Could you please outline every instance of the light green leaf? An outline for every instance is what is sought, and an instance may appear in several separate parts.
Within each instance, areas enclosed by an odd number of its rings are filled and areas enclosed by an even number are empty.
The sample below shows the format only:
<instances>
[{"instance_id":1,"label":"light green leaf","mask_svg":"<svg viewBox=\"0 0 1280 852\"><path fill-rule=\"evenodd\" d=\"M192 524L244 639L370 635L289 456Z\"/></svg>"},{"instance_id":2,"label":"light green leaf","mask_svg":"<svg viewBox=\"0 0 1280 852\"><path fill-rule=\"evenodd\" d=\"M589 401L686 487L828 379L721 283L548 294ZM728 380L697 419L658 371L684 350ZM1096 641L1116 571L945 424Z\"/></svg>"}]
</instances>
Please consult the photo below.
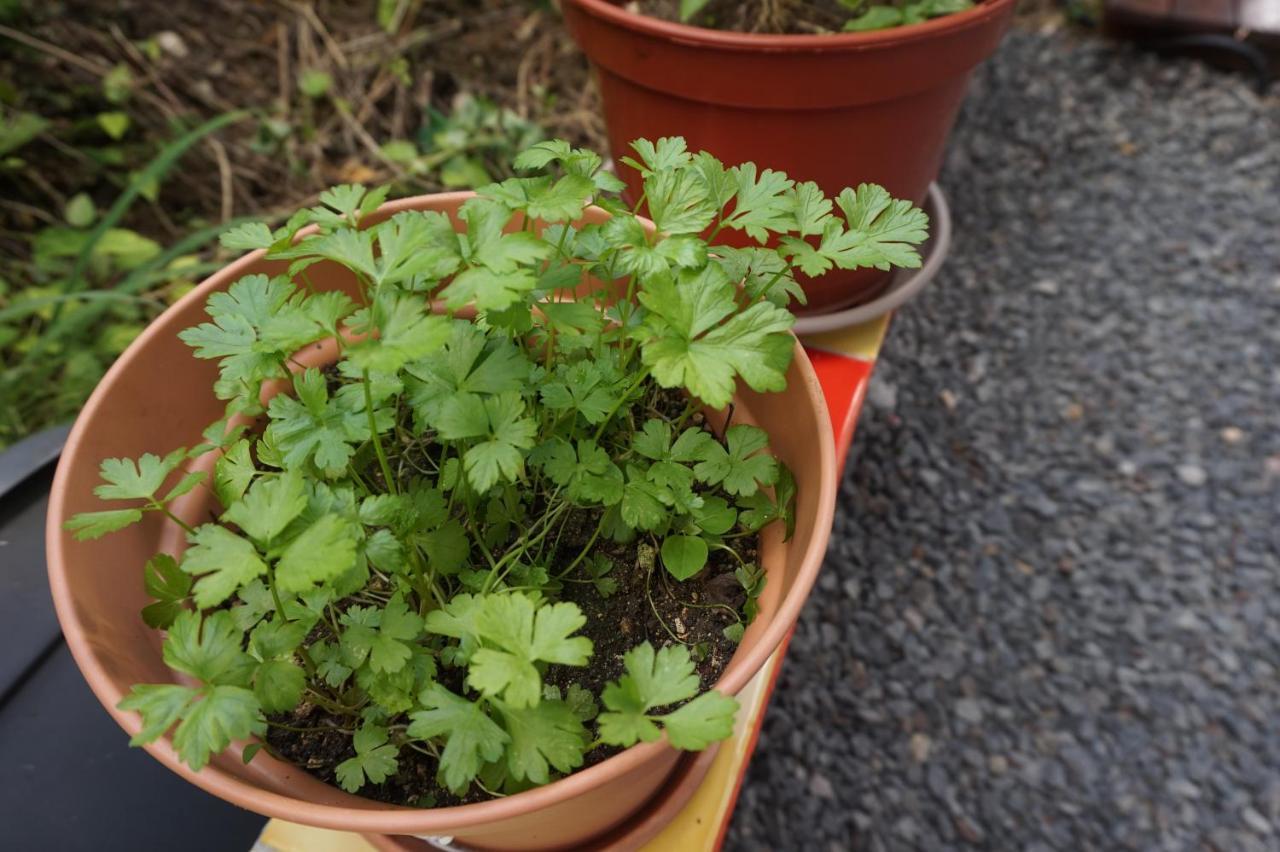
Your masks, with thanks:
<instances>
[{"instance_id":1,"label":"light green leaf","mask_svg":"<svg viewBox=\"0 0 1280 852\"><path fill-rule=\"evenodd\" d=\"M674 535L664 538L661 549L662 561L667 570L680 582L695 575L705 567L708 556L708 547L706 541L698 537L685 535Z\"/></svg>"},{"instance_id":2,"label":"light green leaf","mask_svg":"<svg viewBox=\"0 0 1280 852\"><path fill-rule=\"evenodd\" d=\"M290 543L283 552L276 567L276 578L281 590L296 593L307 592L315 584L325 583L338 577L355 564L357 543L351 522L338 515L330 514L322 516Z\"/></svg>"},{"instance_id":3,"label":"light green leaf","mask_svg":"<svg viewBox=\"0 0 1280 852\"><path fill-rule=\"evenodd\" d=\"M232 686L218 686L202 691L202 697L187 710L174 735L174 744L182 761L197 772L207 764L211 755L222 751L234 740L265 734L267 726L256 697L249 689Z\"/></svg>"},{"instance_id":4,"label":"light green leaf","mask_svg":"<svg viewBox=\"0 0 1280 852\"><path fill-rule=\"evenodd\" d=\"M335 768L338 783L348 792L356 793L367 781L378 784L395 774L398 768L398 747L388 742L388 731L382 726L366 724L355 733L353 742L357 755L344 761Z\"/></svg>"},{"instance_id":5,"label":"light green leaf","mask_svg":"<svg viewBox=\"0 0 1280 852\"><path fill-rule=\"evenodd\" d=\"M261 478L250 487L240 501L234 503L222 516L223 522L236 524L255 540L264 545L271 543L306 508L307 500L302 475L296 469L274 476Z\"/></svg>"},{"instance_id":6,"label":"light green leaf","mask_svg":"<svg viewBox=\"0 0 1280 852\"><path fill-rule=\"evenodd\" d=\"M202 524L189 537L192 545L183 555L181 567L186 573L199 577L194 586L194 601L199 608L206 609L223 603L241 588L267 572L267 565L251 542L216 524Z\"/></svg>"},{"instance_id":7,"label":"light green leaf","mask_svg":"<svg viewBox=\"0 0 1280 852\"><path fill-rule=\"evenodd\" d=\"M461 698L438 684L433 684L421 693L418 700L427 709L410 715L411 721L407 732L410 737L427 739L443 736L447 740L441 756L440 770L446 785L456 793L464 792L486 762L492 762L501 758L510 736L488 716L480 705Z\"/></svg>"},{"instance_id":8,"label":"light green leaf","mask_svg":"<svg viewBox=\"0 0 1280 852\"><path fill-rule=\"evenodd\" d=\"M269 660L259 665L254 676L254 693L263 710L270 713L291 711L296 708L300 701L306 685L306 675L302 668L290 661L282 660Z\"/></svg>"},{"instance_id":9,"label":"light green leaf","mask_svg":"<svg viewBox=\"0 0 1280 852\"><path fill-rule=\"evenodd\" d=\"M63 523L64 528L71 532L76 540L81 541L96 539L108 533L122 529L141 520L143 513L138 509L121 509L77 514Z\"/></svg>"},{"instance_id":10,"label":"light green leaf","mask_svg":"<svg viewBox=\"0 0 1280 852\"><path fill-rule=\"evenodd\" d=\"M143 608L142 615L144 622L154 629L168 628L183 610L183 604L190 595L192 582L191 578L181 570L174 558L166 554L159 554L148 561L144 569L144 587L147 595L156 601Z\"/></svg>"},{"instance_id":11,"label":"light green leaf","mask_svg":"<svg viewBox=\"0 0 1280 852\"><path fill-rule=\"evenodd\" d=\"M246 685L255 663L243 650L244 635L229 612L222 610L202 619L199 613L186 610L177 616L170 628L163 645L163 659L168 666L212 685Z\"/></svg>"},{"instance_id":12,"label":"light green leaf","mask_svg":"<svg viewBox=\"0 0 1280 852\"><path fill-rule=\"evenodd\" d=\"M714 690L700 695L674 711L660 718L673 748L699 752L714 742L726 739L733 734L734 719L739 705L735 699L723 695Z\"/></svg>"},{"instance_id":13,"label":"light green leaf","mask_svg":"<svg viewBox=\"0 0 1280 852\"><path fill-rule=\"evenodd\" d=\"M120 458L105 459L101 464L100 475L108 484L97 486L93 492L102 500L145 499L153 497L169 475L184 459L185 450L178 450L162 459L152 453L145 454L136 460Z\"/></svg>"},{"instance_id":14,"label":"light green leaf","mask_svg":"<svg viewBox=\"0 0 1280 852\"><path fill-rule=\"evenodd\" d=\"M550 767L561 773L570 772L583 764L583 755L589 739L585 728L571 706L565 701L544 699L534 707L517 708L499 701L497 705L511 739L506 751L507 765L512 777L518 781L530 780L537 785L550 782Z\"/></svg>"},{"instance_id":15,"label":"light green leaf","mask_svg":"<svg viewBox=\"0 0 1280 852\"><path fill-rule=\"evenodd\" d=\"M140 712L144 727L129 740L130 746L139 746L156 740L171 728L183 715L200 692L197 688L173 684L139 684L133 686L129 694L119 702L117 709Z\"/></svg>"},{"instance_id":16,"label":"light green leaf","mask_svg":"<svg viewBox=\"0 0 1280 852\"><path fill-rule=\"evenodd\" d=\"M109 137L114 140L121 140L131 125L131 119L127 113L120 111L110 111L97 114L96 120L98 124Z\"/></svg>"},{"instance_id":17,"label":"light green leaf","mask_svg":"<svg viewBox=\"0 0 1280 852\"><path fill-rule=\"evenodd\" d=\"M87 193L81 192L69 199L64 208L64 217L68 224L77 228L87 228L94 222L97 216L97 211L93 201Z\"/></svg>"}]
</instances>

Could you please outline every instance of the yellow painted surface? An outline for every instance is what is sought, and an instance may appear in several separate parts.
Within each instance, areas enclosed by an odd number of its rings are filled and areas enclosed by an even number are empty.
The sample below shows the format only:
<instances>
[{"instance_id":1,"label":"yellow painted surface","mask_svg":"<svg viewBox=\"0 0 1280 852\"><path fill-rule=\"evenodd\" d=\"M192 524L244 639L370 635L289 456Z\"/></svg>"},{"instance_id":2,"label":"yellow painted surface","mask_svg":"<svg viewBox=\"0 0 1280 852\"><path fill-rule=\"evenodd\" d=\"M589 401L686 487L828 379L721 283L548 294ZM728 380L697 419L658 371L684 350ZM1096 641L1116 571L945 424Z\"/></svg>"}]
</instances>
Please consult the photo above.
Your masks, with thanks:
<instances>
[{"instance_id":1,"label":"yellow painted surface","mask_svg":"<svg viewBox=\"0 0 1280 852\"><path fill-rule=\"evenodd\" d=\"M890 316L886 315L844 330L802 336L804 346L817 348L833 353L846 355L868 361L875 361L887 332Z\"/></svg>"},{"instance_id":2,"label":"yellow painted surface","mask_svg":"<svg viewBox=\"0 0 1280 852\"><path fill-rule=\"evenodd\" d=\"M377 852L374 848L358 835L327 830L273 819L265 827L253 852Z\"/></svg>"}]
</instances>

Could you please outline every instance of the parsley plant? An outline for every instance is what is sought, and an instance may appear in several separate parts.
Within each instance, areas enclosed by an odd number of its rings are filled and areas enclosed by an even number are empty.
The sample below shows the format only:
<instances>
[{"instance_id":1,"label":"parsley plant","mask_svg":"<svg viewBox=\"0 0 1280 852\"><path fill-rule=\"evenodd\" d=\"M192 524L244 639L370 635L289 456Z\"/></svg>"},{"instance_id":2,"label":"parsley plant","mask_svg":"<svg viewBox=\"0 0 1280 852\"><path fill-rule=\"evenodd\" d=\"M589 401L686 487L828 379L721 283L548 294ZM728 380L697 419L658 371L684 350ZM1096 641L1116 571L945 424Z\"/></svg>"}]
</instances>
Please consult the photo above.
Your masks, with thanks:
<instances>
[{"instance_id":1,"label":"parsley plant","mask_svg":"<svg viewBox=\"0 0 1280 852\"><path fill-rule=\"evenodd\" d=\"M739 381L760 392L781 390L793 350L791 299L804 299L793 272L916 265L928 219L915 207L867 184L829 199L816 187L749 164L731 168L673 137L633 145L653 231L618 196L623 186L595 154L558 141L536 144L514 162L526 175L486 186L460 208L461 230L442 212L403 212L369 228L360 223L386 196L357 186L335 187L277 231L252 223L227 233L224 244L290 262L285 276L248 275L207 300L208 321L181 334L197 357L216 360L228 417L210 427L200 448L103 462L98 496L121 506L78 516L67 525L79 539L93 539L159 511L184 528L189 546L180 554L157 554L144 568L147 625L166 630L163 658L193 684L139 684L119 705L143 716L137 744L169 732L182 759L196 769L230 744L286 723L304 701L343 721L354 755L336 766L336 781L352 793L394 776L409 749L436 760L439 783L456 793L543 784L580 766L589 750L667 737L679 749L700 749L731 734L736 701L700 688L689 646L640 644L624 656L624 674L597 697L575 684L564 693L547 679L548 669L591 666L594 651L580 607L559 597L566 583L590 583L602 598L618 592L611 561L592 548L603 538L634 543L640 567L683 581L703 571L713 550L731 554L749 602L727 635L739 640L764 582L764 572L738 549L768 523L791 524L796 483L757 427L735 423L718 436L702 425L701 411L728 407ZM191 527L170 511L173 499L206 485L223 509L218 518ZM322 260L344 266L358 283L358 298L313 290L307 270ZM338 341L337 361L326 370L297 368L290 356L326 338ZM217 452L211 480L183 471L184 461ZM739 249L712 242L725 229L745 232L755 244ZM563 530L576 517L591 538L566 548ZM277 379L292 385L263 404L263 384ZM600 224L583 223L592 203L612 214ZM257 433L229 425L254 417L267 424Z\"/></svg>"}]
</instances>

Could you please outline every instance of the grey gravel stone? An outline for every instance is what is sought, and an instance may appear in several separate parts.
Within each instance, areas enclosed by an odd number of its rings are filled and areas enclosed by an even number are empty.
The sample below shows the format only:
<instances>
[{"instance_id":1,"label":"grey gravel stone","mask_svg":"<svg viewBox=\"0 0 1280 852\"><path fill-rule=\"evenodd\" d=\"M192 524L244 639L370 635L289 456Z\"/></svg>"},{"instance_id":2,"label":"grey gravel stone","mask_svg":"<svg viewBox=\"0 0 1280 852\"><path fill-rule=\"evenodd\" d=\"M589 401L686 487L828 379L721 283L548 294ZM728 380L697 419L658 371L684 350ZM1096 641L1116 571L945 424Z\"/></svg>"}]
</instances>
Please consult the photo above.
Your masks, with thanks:
<instances>
[{"instance_id":1,"label":"grey gravel stone","mask_svg":"<svg viewBox=\"0 0 1280 852\"><path fill-rule=\"evenodd\" d=\"M1014 30L974 79L941 176L956 224L952 252L936 281L894 319L844 477L827 564L790 646L727 840L727 848L897 850L1278 850L1280 841L1280 427L1280 95L1255 95L1249 81L1188 60L1160 58L1083 34Z\"/></svg>"}]
</instances>

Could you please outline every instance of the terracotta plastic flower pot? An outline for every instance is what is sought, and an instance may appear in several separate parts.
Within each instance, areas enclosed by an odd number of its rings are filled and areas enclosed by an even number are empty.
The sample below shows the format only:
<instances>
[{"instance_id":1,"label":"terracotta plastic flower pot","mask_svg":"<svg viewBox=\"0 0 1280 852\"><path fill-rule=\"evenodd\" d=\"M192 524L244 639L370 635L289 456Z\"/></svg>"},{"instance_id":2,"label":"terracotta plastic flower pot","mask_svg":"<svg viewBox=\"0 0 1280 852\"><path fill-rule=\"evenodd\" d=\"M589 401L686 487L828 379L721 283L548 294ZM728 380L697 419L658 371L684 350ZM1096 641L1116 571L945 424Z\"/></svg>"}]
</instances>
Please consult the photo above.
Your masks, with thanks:
<instances>
[{"instance_id":1,"label":"terracotta plastic flower pot","mask_svg":"<svg viewBox=\"0 0 1280 852\"><path fill-rule=\"evenodd\" d=\"M206 298L249 273L283 274L288 262L266 261L258 251L216 273L158 318L125 352L98 386L71 431L56 474L49 503L47 546L52 596L70 649L95 694L130 735L140 730L140 717L115 708L132 684L173 682L178 678L161 659L161 636L145 626L138 613L146 602L140 568L161 546L181 540L174 525L153 514L137 525L94 542L76 542L62 524L75 513L100 508L92 493L101 459L199 444L203 427L221 417L221 405L211 391L217 364L196 359L176 333L203 320ZM605 834L640 812L663 790L681 755L663 740L641 745L544 787L479 804L433 809L402 808L351 795L261 751L248 766L233 747L197 773L180 763L169 737L146 746L153 755L185 779L226 800L265 815L328 828L375 834L453 836L473 847L495 849L549 849L580 843ZM759 613L717 685L725 694L737 694L759 669L794 624L822 562L832 522L837 480L832 432L821 390L807 357L797 343L786 392L760 395L744 388L736 397L735 421L754 422L769 431L775 454L795 471L798 487L796 532L786 543L777 524L765 531L761 560L769 576ZM385 205L368 220L373 223L403 210L442 210L453 214L469 194L455 193L407 199ZM318 264L307 271L317 289L355 289L351 274L334 264ZM193 500L181 509L195 523L201 501ZM592 209L588 215L598 220L604 212Z\"/></svg>"},{"instance_id":2,"label":"terracotta plastic flower pot","mask_svg":"<svg viewBox=\"0 0 1280 852\"><path fill-rule=\"evenodd\" d=\"M630 12L607 0L561 0L566 24L597 72L610 143L615 158L629 154L632 139L684 135L691 150L705 149L727 163L749 162L784 171L795 179L816 181L829 196L862 182L881 183L893 196L922 203L937 171L972 70L995 50L1012 17L1015 0L986 0L970 10L914 25L877 32L813 35L744 34L680 25ZM809 313L828 312L872 298L887 284L888 274L874 269L835 273L805 283ZM624 168L632 193L638 193L639 176Z\"/></svg>"}]
</instances>

